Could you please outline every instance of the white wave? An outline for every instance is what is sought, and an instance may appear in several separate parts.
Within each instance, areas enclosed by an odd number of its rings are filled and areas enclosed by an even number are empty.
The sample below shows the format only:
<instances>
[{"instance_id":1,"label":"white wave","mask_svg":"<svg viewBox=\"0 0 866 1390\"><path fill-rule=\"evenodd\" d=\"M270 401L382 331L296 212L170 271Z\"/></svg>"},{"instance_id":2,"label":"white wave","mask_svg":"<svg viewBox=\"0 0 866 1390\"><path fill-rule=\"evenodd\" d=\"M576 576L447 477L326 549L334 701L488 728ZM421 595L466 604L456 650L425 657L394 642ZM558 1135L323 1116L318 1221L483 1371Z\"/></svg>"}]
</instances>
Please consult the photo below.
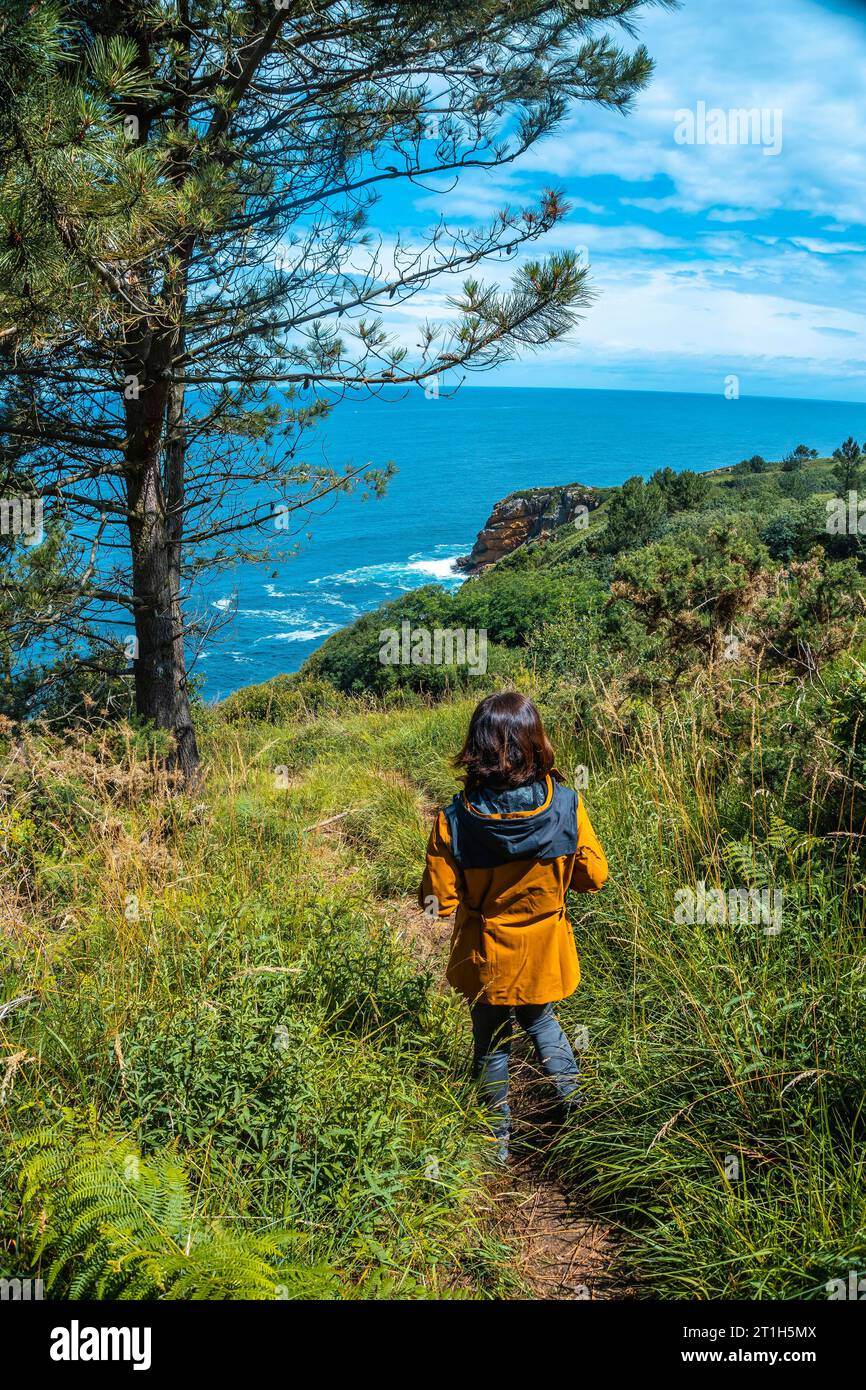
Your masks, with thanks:
<instances>
[{"instance_id":1,"label":"white wave","mask_svg":"<svg viewBox=\"0 0 866 1390\"><path fill-rule=\"evenodd\" d=\"M411 572L428 575L436 579L445 579L459 577L460 571L456 569L454 557L447 558L430 558L411 561L405 567Z\"/></svg>"},{"instance_id":2,"label":"white wave","mask_svg":"<svg viewBox=\"0 0 866 1390\"><path fill-rule=\"evenodd\" d=\"M419 575L443 582L463 577L453 564L457 555L464 552L452 546L439 546L436 550L447 550L452 553L445 555L424 555L417 552L404 561L383 563L363 566L338 573L325 575L310 581L311 586L319 586L328 584L354 586L367 584L387 589L407 590L418 586Z\"/></svg>"},{"instance_id":3,"label":"white wave","mask_svg":"<svg viewBox=\"0 0 866 1390\"><path fill-rule=\"evenodd\" d=\"M354 605L335 595L323 594L317 594L316 602L345 610L353 617L357 616L360 610ZM269 583L264 585L264 590L270 598L293 598L298 599L306 597L303 591L296 590L284 591L277 589L274 584ZM251 610L245 609L243 613L253 616L268 616L272 614L278 616L290 616L288 610L279 609L269 610ZM318 579L311 583L318 584Z\"/></svg>"},{"instance_id":4,"label":"white wave","mask_svg":"<svg viewBox=\"0 0 866 1390\"><path fill-rule=\"evenodd\" d=\"M368 565L345 571L321 576L310 581L311 588L328 584L356 585L371 584L387 588L393 584L400 573L405 571L405 565L384 563L376 565Z\"/></svg>"},{"instance_id":5,"label":"white wave","mask_svg":"<svg viewBox=\"0 0 866 1390\"><path fill-rule=\"evenodd\" d=\"M272 620L277 622L290 623L294 621L301 622L310 621L307 612L304 608L284 609L253 609L243 608L238 611L238 616Z\"/></svg>"},{"instance_id":6,"label":"white wave","mask_svg":"<svg viewBox=\"0 0 866 1390\"><path fill-rule=\"evenodd\" d=\"M242 651L234 651L212 650L199 652L196 658L197 664L206 662L213 659L221 660L224 659L230 659L236 664L251 664L255 658L250 656L248 652Z\"/></svg>"},{"instance_id":7,"label":"white wave","mask_svg":"<svg viewBox=\"0 0 866 1390\"><path fill-rule=\"evenodd\" d=\"M319 640L340 629L338 624L320 624L320 625L297 629L289 632L280 632L266 635L255 640L254 645L269 641L278 641L293 642Z\"/></svg>"},{"instance_id":8,"label":"white wave","mask_svg":"<svg viewBox=\"0 0 866 1390\"><path fill-rule=\"evenodd\" d=\"M234 597L225 597L213 601L212 606L220 611L224 611L230 609L236 601Z\"/></svg>"},{"instance_id":9,"label":"white wave","mask_svg":"<svg viewBox=\"0 0 866 1390\"><path fill-rule=\"evenodd\" d=\"M357 606L333 595L321 594L317 596L317 602L331 606L341 608L353 616L357 616L360 612Z\"/></svg>"}]
</instances>

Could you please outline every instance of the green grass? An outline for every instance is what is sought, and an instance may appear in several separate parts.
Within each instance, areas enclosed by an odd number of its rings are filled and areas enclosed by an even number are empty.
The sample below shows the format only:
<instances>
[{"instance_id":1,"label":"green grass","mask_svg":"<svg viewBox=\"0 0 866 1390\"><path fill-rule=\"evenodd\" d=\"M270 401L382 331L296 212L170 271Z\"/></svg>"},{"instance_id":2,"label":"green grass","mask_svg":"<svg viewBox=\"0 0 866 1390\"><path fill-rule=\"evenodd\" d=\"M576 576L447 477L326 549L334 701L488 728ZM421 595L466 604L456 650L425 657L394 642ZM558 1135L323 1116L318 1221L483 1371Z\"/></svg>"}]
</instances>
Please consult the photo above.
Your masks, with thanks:
<instances>
[{"instance_id":1,"label":"green grass","mask_svg":"<svg viewBox=\"0 0 866 1390\"><path fill-rule=\"evenodd\" d=\"M484 1123L469 1081L466 1008L417 962L400 930L401 904L418 885L431 809L454 792L452 764L475 698L391 703L308 697L293 685L289 709L262 692L200 716L209 777L200 795L170 797L142 736L120 730L58 742L30 735L2 783L4 998L34 995L0 1022L0 1214L6 1275L44 1275L54 1296L224 1298L484 1298L519 1294L512 1252L491 1234ZM572 693L552 680L536 684L562 769L589 767L588 807L610 858L611 882L602 894L570 903L584 979L560 1012L581 1047L586 1107L560 1138L549 1162L590 1213L622 1231L621 1262L641 1293L670 1298L821 1299L828 1282L866 1264L866 1188L863 1169L866 1002L861 873L863 662L846 656L808 686L737 670L712 699L683 691L674 702L623 701L600 685L591 726L582 723ZM758 924L677 921L677 891L700 883L783 890L782 932L769 937Z\"/></svg>"},{"instance_id":2,"label":"green grass","mask_svg":"<svg viewBox=\"0 0 866 1390\"><path fill-rule=\"evenodd\" d=\"M698 700L659 712L644 704L632 718L627 739L600 726L588 734L553 701L548 711L562 769L584 762L591 769L587 801L611 862L611 884L599 898L572 900L584 982L560 1012L571 1034L582 1035L586 1109L561 1139L552 1164L595 1215L622 1227L622 1261L643 1292L668 1298L825 1298L827 1282L866 1262L866 1194L862 1158L866 1020L861 902L855 859L840 849L837 826L849 823L842 795L836 830L818 834L828 791L814 783L811 812L790 780L796 748L781 788L761 775L779 750L773 713L786 691L777 683L729 692L730 736L722 738ZM364 806L345 819L349 848L364 893L388 897L413 889L422 861L426 803L446 800L455 785L449 764L474 702L464 699L424 708L340 716L317 724L315 762L291 796L312 816ZM702 880L719 888L777 886L785 896L780 935L765 935L761 923L677 923L677 890Z\"/></svg>"},{"instance_id":3,"label":"green grass","mask_svg":"<svg viewBox=\"0 0 866 1390\"><path fill-rule=\"evenodd\" d=\"M301 784L286 787L282 748L296 730L220 728L210 735L208 792L200 803L155 797L134 757L124 765L109 748L60 751L33 741L29 776L7 783L6 822L18 826L13 873L17 917L2 946L8 996L36 994L0 1024L3 1055L19 1055L0 1116L3 1155L0 1184L5 1273L48 1274L53 1295L203 1297L295 1297L483 1297L513 1286L508 1253L486 1233L483 1175L487 1151L474 1094L467 1084L462 1013L417 964L375 903L376 892L402 893L423 844L422 800L398 778L381 778L336 720L316 730L323 752ZM360 800L374 801L356 863L350 845L304 827ZM148 1238L163 1203L175 1213L168 1227L186 1234ZM385 853L403 835L400 857ZM101 1194L92 1211L81 1194Z\"/></svg>"},{"instance_id":4,"label":"green grass","mask_svg":"<svg viewBox=\"0 0 866 1390\"><path fill-rule=\"evenodd\" d=\"M784 894L781 932L771 937L754 923L676 923L674 892L702 878L726 887L743 881L743 856L724 849L737 843L722 818L714 787L674 741L599 779L593 802L594 817L612 860L613 884L576 926L585 979L562 1013L570 1026L586 1028L586 1111L562 1141L557 1163L592 1208L624 1223L630 1234L623 1255L634 1276L660 1297L766 1299L826 1297L826 1281L866 1264L866 1189L863 1154L866 1045L862 902L852 882L827 871L833 851L821 840L803 850L803 837L762 816L746 843Z\"/></svg>"}]
</instances>

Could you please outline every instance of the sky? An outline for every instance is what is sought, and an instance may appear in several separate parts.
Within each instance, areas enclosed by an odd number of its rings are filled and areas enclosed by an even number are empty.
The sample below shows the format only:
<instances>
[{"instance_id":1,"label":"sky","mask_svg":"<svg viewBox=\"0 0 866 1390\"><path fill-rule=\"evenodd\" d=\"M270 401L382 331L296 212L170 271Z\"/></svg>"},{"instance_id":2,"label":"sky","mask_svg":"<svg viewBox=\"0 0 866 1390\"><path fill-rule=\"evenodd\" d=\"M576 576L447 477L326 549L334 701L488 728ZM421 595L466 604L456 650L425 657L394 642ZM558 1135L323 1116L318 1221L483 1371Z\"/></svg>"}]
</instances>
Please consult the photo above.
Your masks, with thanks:
<instances>
[{"instance_id":1,"label":"sky","mask_svg":"<svg viewBox=\"0 0 866 1390\"><path fill-rule=\"evenodd\" d=\"M389 195L372 212L372 226L387 244L397 230L411 242L442 215L467 228L505 204L531 206L544 186L562 187L573 209L565 221L529 254L578 247L590 266L597 299L575 334L542 352L472 379L472 384L664 390L865 401L866 383L866 0L686 0L678 11L646 9L639 31L656 63L655 77L627 116L580 103L566 123L513 166L495 172L469 171L455 187L433 181ZM410 337L420 317L443 317L450 286L441 283L395 314ZM726 113L753 107L763 112L763 126L738 141ZM485 278L507 277L505 264Z\"/></svg>"}]
</instances>

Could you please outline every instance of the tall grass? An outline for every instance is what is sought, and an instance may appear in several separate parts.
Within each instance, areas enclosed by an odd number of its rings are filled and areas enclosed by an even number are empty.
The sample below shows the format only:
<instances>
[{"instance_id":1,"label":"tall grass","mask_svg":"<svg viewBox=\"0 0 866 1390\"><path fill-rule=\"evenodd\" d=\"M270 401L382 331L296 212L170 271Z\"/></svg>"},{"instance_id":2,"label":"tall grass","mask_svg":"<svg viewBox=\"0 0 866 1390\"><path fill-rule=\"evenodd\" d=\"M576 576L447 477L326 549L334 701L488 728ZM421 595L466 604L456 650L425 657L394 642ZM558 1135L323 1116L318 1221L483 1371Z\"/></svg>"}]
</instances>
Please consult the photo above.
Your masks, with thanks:
<instances>
[{"instance_id":1,"label":"tall grass","mask_svg":"<svg viewBox=\"0 0 866 1390\"><path fill-rule=\"evenodd\" d=\"M826 1297L828 1282L866 1264L866 1191L863 1154L866 1045L862 895L856 891L857 863L836 837L811 833L828 794L814 779L812 805L791 807L760 778L765 755L763 717L771 693L760 685L737 696L749 711L742 749L703 724L699 707L648 713L627 742L608 733L596 739L589 799L612 869L611 888L573 915L583 967L583 985L561 1011L569 1027L589 1040L583 1059L585 1109L561 1141L557 1162L590 1206L622 1222L630 1234L623 1255L642 1287L661 1297L767 1299ZM702 882L720 889L766 887L783 893L779 934L768 934L764 922L678 920L676 891ZM806 828L790 827L785 812L796 811Z\"/></svg>"},{"instance_id":2,"label":"tall grass","mask_svg":"<svg viewBox=\"0 0 866 1390\"><path fill-rule=\"evenodd\" d=\"M348 847L309 827L361 796L379 796L375 825L382 844L405 818L407 787L325 760L302 786L285 785L292 730L220 728L211 737L208 791L200 801L164 796L146 752L118 734L65 745L30 736L6 769L1 822L7 843L2 950L5 997L23 999L0 1023L3 1099L0 1109L0 1218L3 1274L48 1275L53 1295L199 1297L373 1297L483 1296L512 1283L505 1251L485 1233L482 1132L455 1038L459 1016L372 905L376 883L402 891L405 873L390 884L382 870L356 872ZM336 754L344 742L334 730L327 735Z\"/></svg>"},{"instance_id":3,"label":"tall grass","mask_svg":"<svg viewBox=\"0 0 866 1390\"><path fill-rule=\"evenodd\" d=\"M412 956L390 921L419 878L431 811L454 793L453 755L463 738L473 699L387 708L318 698L277 711L261 692L253 719L203 717L210 778L201 801L163 796L149 752L130 734L65 747L31 738L3 776L2 828L5 841L3 966L6 997L34 995L0 1023L2 1097L0 1191L8 1273L50 1269L58 1294L80 1285L91 1296L122 1296L147 1286L159 1297L236 1297L413 1297L511 1292L510 1254L487 1237L483 1129L466 1073L466 1012ZM599 690L590 727L560 689L541 691L563 773L588 767L587 804L611 861L611 881L602 894L570 901L584 980L560 1013L580 1047L585 1106L562 1134L550 1161L591 1212L623 1229L622 1259L642 1292L671 1298L825 1298L827 1281L866 1265L863 1151L866 1006L857 717L861 676L843 671L844 702L822 686L810 711L802 691L755 682L712 698L627 707ZM761 922L678 920L678 893L699 885L783 892L781 931L767 935ZM151 1208L175 1213L171 1248L151 1250L124 1194L128 1171L144 1173ZM76 1226L80 1186L114 1191L111 1221L97 1204ZM104 1279L113 1268L130 1269L126 1287ZM232 1240L246 1252L232 1265Z\"/></svg>"},{"instance_id":4,"label":"tall grass","mask_svg":"<svg viewBox=\"0 0 866 1390\"><path fill-rule=\"evenodd\" d=\"M562 772L588 767L587 803L611 860L612 878L603 895L570 903L583 969L583 984L560 1012L582 1050L585 1108L561 1139L553 1162L593 1212L623 1226L623 1258L642 1291L666 1297L825 1298L829 1281L866 1262L863 1158L863 1080L866 1051L862 900L851 832L854 804L838 785L838 767L819 774L802 766L803 749L779 736L785 701L793 698L808 730L810 716L797 692L756 679L727 692L726 724L719 726L719 697L621 708L587 727L555 693L548 712ZM317 761L301 792L319 802L330 786L329 809L365 805L346 818L345 831L373 891L388 895L414 887L421 864L426 811L453 794L452 759L474 703L465 699L431 708L343 717L329 738L319 729ZM677 921L678 890L706 888L781 891L783 907L779 934L767 934L763 921Z\"/></svg>"}]
</instances>

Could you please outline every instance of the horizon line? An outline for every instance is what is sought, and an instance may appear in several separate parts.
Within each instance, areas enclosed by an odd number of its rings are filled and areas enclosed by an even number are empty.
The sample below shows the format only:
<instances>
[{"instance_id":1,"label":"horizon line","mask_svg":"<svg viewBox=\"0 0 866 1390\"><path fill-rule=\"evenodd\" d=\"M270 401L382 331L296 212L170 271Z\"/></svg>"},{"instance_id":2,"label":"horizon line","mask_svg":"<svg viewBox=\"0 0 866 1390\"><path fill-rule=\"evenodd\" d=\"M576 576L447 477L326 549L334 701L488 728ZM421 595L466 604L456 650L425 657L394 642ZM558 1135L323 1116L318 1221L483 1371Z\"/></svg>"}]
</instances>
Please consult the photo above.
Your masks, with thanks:
<instances>
[{"instance_id":1,"label":"horizon line","mask_svg":"<svg viewBox=\"0 0 866 1390\"><path fill-rule=\"evenodd\" d=\"M723 393L701 390L674 390L667 388L574 386L546 383L525 383L515 384L466 382L442 394L445 399L451 399L462 391L475 389L482 390L535 390L585 392L616 394L634 394L703 396L712 399L723 398ZM825 404L850 405L866 409L866 397L860 400L837 397L816 397L782 394L741 394L737 400L763 401L770 400L798 401L807 404Z\"/></svg>"}]
</instances>

